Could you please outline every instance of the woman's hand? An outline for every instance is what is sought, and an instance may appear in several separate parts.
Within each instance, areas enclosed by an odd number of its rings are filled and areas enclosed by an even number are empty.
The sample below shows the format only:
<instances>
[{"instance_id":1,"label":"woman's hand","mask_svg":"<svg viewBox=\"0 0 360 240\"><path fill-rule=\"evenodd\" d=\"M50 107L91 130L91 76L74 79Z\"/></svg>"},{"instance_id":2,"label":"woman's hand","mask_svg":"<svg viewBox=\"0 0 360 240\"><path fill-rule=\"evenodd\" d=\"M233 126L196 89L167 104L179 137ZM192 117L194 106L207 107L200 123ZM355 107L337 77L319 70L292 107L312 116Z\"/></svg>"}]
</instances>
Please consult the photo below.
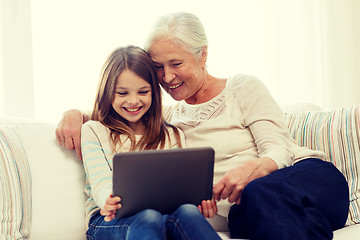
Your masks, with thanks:
<instances>
[{"instance_id":1,"label":"woman's hand","mask_svg":"<svg viewBox=\"0 0 360 240\"><path fill-rule=\"evenodd\" d=\"M75 149L77 157L81 160L82 159L81 148L81 141L80 137L82 124L85 122L85 117L79 110L73 109L75 110L69 110L64 113L62 118L57 127L56 132L56 137L59 144L66 148L70 150Z\"/></svg>"},{"instance_id":2,"label":"woman's hand","mask_svg":"<svg viewBox=\"0 0 360 240\"><path fill-rule=\"evenodd\" d=\"M214 216L217 212L218 211L216 202L213 198L212 200L204 200L200 203L202 204L198 206L198 208L201 214L206 218L210 218L214 217Z\"/></svg>"},{"instance_id":3,"label":"woman's hand","mask_svg":"<svg viewBox=\"0 0 360 240\"><path fill-rule=\"evenodd\" d=\"M103 216L105 216L104 220L107 222L108 222L114 219L116 211L121 208L122 205L120 204L121 198L117 196L115 197L114 198L111 194L106 200L106 202L102 209L101 208L100 214Z\"/></svg>"},{"instance_id":4,"label":"woman's hand","mask_svg":"<svg viewBox=\"0 0 360 240\"><path fill-rule=\"evenodd\" d=\"M227 198L230 203L240 204L241 193L247 184L253 180L258 178L263 177L278 169L277 165L272 159L268 158L258 158L247 162L237 167L232 169L226 173L224 175L219 181L219 182L214 185L213 190L213 195L214 199L218 200Z\"/></svg>"}]
</instances>

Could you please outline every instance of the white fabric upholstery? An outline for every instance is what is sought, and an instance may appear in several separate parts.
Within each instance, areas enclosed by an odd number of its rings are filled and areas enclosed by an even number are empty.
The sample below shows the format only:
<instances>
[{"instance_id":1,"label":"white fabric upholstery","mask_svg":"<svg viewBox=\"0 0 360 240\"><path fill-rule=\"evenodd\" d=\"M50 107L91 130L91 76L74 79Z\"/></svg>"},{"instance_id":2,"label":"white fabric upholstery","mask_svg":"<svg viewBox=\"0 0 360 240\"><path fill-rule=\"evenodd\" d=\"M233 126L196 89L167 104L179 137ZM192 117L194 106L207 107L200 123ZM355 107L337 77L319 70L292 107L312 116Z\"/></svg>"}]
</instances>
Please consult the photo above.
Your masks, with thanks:
<instances>
[{"instance_id":1,"label":"white fabric upholstery","mask_svg":"<svg viewBox=\"0 0 360 240\"><path fill-rule=\"evenodd\" d=\"M32 175L32 211L33 209L32 220L31 239L38 240L45 240L49 239L56 240L76 240L85 239L84 206L84 173L81 161L77 159L74 152L68 151L63 148L56 142L55 131L55 124L41 123L29 123L25 124L18 124L18 129L24 145L24 148L27 153Z\"/></svg>"}]
</instances>

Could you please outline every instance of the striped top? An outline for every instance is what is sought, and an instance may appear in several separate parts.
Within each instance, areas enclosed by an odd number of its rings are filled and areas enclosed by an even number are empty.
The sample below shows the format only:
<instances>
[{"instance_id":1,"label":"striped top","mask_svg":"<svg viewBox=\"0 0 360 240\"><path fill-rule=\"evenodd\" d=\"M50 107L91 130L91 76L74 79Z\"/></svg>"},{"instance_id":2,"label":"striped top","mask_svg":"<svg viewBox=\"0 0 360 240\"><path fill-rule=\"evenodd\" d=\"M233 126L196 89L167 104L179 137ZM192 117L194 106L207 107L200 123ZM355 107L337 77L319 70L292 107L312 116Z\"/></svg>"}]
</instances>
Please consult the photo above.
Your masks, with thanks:
<instances>
[{"instance_id":1,"label":"striped top","mask_svg":"<svg viewBox=\"0 0 360 240\"><path fill-rule=\"evenodd\" d=\"M105 204L106 200L112 192L112 165L113 167L112 159L115 152L111 151L114 149L112 141L110 137L110 130L99 122L95 121L89 121L82 126L81 135L81 144L84 168L86 173L86 177L85 192L88 198L85 204L86 222L87 227L89 220L93 214L102 208ZM169 130L170 135L165 144L165 149L174 148L178 147L174 132L170 127ZM122 145L118 148L119 152L128 152L132 142L123 134L121 139ZM181 140L184 147L184 134L179 130ZM140 140L141 135L137 135L135 140Z\"/></svg>"}]
</instances>

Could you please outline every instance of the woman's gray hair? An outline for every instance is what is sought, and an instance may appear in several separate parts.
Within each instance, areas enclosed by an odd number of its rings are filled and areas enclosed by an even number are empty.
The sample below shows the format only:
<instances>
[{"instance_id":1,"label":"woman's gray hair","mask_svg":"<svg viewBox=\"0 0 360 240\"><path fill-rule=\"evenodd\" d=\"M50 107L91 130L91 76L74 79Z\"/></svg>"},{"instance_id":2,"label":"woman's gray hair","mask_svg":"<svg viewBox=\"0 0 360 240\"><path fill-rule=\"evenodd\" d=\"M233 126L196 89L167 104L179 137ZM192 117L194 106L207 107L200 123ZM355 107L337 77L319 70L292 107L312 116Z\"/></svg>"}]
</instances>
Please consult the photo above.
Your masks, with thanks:
<instances>
[{"instance_id":1,"label":"woman's gray hair","mask_svg":"<svg viewBox=\"0 0 360 240\"><path fill-rule=\"evenodd\" d=\"M203 26L199 18L195 15L191 13L183 12L175 12L163 16L158 19L153 26L147 39L145 43L144 48L148 53L152 44L158 39L163 38L167 38L173 40L174 42L183 46L191 53L197 56L201 56L203 47L208 47L208 40Z\"/></svg>"}]
</instances>

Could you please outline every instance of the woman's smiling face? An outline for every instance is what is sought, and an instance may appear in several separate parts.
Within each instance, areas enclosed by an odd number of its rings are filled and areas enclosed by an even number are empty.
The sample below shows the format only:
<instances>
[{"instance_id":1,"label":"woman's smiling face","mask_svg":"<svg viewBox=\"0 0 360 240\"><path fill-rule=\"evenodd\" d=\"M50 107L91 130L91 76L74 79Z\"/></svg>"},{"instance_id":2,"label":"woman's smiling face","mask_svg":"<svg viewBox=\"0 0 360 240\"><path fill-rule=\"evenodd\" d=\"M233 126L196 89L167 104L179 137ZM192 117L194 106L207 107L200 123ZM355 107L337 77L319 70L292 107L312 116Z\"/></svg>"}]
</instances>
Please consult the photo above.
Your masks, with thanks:
<instances>
[{"instance_id":1,"label":"woman's smiling face","mask_svg":"<svg viewBox=\"0 0 360 240\"><path fill-rule=\"evenodd\" d=\"M177 101L184 100L191 103L191 100L202 87L205 71L206 56L200 58L195 56L180 45L169 39L158 39L152 44L149 52L155 64L159 81L162 87Z\"/></svg>"}]
</instances>

